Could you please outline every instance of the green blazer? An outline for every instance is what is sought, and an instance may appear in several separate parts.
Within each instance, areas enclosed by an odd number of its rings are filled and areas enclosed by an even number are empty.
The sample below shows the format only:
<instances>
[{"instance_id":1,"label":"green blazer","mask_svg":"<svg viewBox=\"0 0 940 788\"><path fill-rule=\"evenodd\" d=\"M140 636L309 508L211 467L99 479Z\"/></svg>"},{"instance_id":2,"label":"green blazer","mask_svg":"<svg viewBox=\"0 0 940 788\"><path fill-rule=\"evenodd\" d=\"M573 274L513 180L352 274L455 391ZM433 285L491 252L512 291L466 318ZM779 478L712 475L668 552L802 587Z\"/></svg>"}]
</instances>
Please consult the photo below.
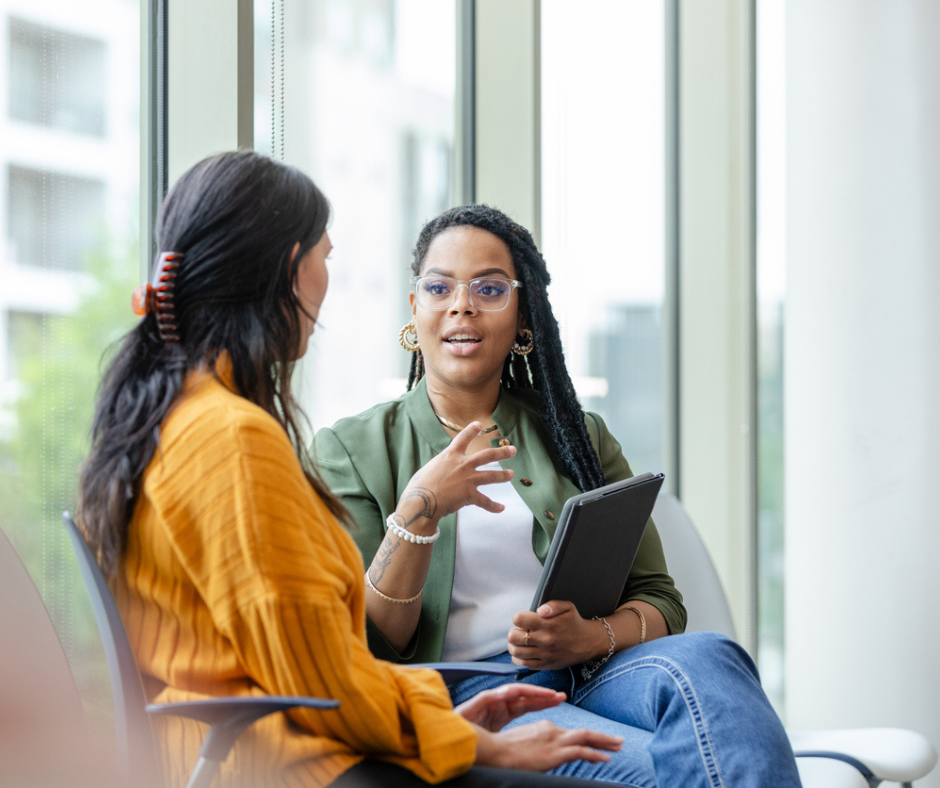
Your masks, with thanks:
<instances>
[{"instance_id":1,"label":"green blazer","mask_svg":"<svg viewBox=\"0 0 940 788\"><path fill-rule=\"evenodd\" d=\"M358 416L342 419L331 428L318 431L315 441L315 456L320 473L329 488L341 498L359 527L352 532L368 567L385 536L385 518L395 509L401 494L414 473L449 445L450 439L431 408L424 379L415 388L398 399L374 407ZM581 492L565 473L539 413L539 394L533 390L511 391L503 390L493 417L501 435L518 448L515 456L500 464L515 471L512 484L533 514L532 550L543 563L565 500ZM456 551L456 513L440 520L441 535L434 548L423 596L421 617L415 636L403 654L395 651L370 620L367 624L370 649L381 658L397 662L437 661L441 658L450 606ZM650 603L662 612L671 633L683 632L687 620L682 598L668 574L659 536L652 522L646 530L621 600L634 599ZM632 473L620 447L598 415L586 413L586 424L608 483L630 477Z\"/></svg>"}]
</instances>

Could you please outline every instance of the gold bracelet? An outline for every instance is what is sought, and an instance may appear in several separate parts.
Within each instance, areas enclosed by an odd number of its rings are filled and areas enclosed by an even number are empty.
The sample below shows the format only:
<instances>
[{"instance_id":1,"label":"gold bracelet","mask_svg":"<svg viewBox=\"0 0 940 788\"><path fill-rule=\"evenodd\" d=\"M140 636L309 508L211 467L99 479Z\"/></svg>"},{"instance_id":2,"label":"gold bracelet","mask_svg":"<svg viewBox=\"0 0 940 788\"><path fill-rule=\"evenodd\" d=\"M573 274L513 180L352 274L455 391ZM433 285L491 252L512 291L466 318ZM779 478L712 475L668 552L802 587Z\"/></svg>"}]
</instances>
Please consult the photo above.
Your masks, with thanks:
<instances>
[{"instance_id":1,"label":"gold bracelet","mask_svg":"<svg viewBox=\"0 0 940 788\"><path fill-rule=\"evenodd\" d=\"M423 588L414 596L408 599L397 599L389 596L383 593L376 588L371 579L368 570L365 574L366 585L377 595L381 598L389 602L399 604L408 604L417 600L422 596Z\"/></svg>"},{"instance_id":2,"label":"gold bracelet","mask_svg":"<svg viewBox=\"0 0 940 788\"><path fill-rule=\"evenodd\" d=\"M610 659L615 652L615 640L613 632L605 617L594 616L592 620L599 620L604 626L609 638L609 649L607 654L599 660L585 662L581 669L581 673L584 680L590 679L592 675Z\"/></svg>"},{"instance_id":3,"label":"gold bracelet","mask_svg":"<svg viewBox=\"0 0 940 788\"><path fill-rule=\"evenodd\" d=\"M633 606L627 606L622 609L631 611L639 617L641 630L640 635L639 644L641 644L645 641L646 635L646 622L645 617L641 610Z\"/></svg>"}]
</instances>

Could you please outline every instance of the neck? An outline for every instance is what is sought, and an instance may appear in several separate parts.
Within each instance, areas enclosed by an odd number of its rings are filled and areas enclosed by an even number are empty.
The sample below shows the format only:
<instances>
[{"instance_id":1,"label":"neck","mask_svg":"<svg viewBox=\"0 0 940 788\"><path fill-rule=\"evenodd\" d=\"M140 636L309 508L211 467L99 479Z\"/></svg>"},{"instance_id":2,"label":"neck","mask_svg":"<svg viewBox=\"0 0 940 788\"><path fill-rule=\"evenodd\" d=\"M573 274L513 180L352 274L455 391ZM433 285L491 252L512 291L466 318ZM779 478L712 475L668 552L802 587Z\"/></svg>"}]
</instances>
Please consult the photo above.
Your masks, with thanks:
<instances>
[{"instance_id":1,"label":"neck","mask_svg":"<svg viewBox=\"0 0 940 788\"><path fill-rule=\"evenodd\" d=\"M463 428L473 421L479 421L485 428L493 423L492 416L499 399L500 387L498 379L478 389L470 390L457 389L428 377L427 382L427 391L432 408L437 415L446 419Z\"/></svg>"}]
</instances>

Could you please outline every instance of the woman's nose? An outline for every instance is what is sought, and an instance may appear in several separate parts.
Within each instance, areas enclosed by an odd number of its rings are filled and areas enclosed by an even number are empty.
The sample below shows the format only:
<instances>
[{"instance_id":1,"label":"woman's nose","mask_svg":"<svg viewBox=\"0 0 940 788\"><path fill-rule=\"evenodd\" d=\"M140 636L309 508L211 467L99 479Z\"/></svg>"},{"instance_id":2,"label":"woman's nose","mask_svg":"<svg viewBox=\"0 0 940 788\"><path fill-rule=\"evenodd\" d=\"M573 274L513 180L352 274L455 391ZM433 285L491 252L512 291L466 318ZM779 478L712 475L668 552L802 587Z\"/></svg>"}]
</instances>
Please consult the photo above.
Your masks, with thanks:
<instances>
[{"instance_id":1,"label":"woman's nose","mask_svg":"<svg viewBox=\"0 0 940 788\"><path fill-rule=\"evenodd\" d=\"M454 299L449 310L453 313L461 312L468 313L474 313L476 310L470 298L469 284L459 283L454 294Z\"/></svg>"}]
</instances>

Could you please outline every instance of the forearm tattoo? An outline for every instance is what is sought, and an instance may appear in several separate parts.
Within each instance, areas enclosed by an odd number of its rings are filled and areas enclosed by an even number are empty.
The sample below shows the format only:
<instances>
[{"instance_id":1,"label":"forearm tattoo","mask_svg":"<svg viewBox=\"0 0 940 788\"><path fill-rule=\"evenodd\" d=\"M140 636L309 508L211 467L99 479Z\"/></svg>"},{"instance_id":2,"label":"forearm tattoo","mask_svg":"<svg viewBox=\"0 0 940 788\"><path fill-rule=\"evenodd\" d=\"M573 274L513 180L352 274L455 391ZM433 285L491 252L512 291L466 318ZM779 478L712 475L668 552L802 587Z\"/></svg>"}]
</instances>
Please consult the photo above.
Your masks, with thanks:
<instances>
[{"instance_id":1,"label":"forearm tattoo","mask_svg":"<svg viewBox=\"0 0 940 788\"><path fill-rule=\"evenodd\" d=\"M387 535L380 545L370 569L370 576L375 584L381 582L392 561L393 554L401 545L399 538L389 539ZM402 496L402 500L414 497L419 498L422 503L422 507L411 519L406 521L397 513L394 517L402 523L402 527L406 528L422 517L432 518L437 508L436 496L429 490L420 487L409 490Z\"/></svg>"},{"instance_id":2,"label":"forearm tattoo","mask_svg":"<svg viewBox=\"0 0 940 788\"><path fill-rule=\"evenodd\" d=\"M382 542L376 555L372 563L370 573L373 583L380 583L384 577L385 573L390 566L393 553L400 547L401 543L398 539L392 540L386 538Z\"/></svg>"},{"instance_id":3,"label":"forearm tattoo","mask_svg":"<svg viewBox=\"0 0 940 788\"><path fill-rule=\"evenodd\" d=\"M408 491L402 496L402 500L415 497L419 498L423 503L421 510L413 517L404 523L404 527L408 527L422 517L433 518L437 508L437 502L435 494L428 489L419 487Z\"/></svg>"}]
</instances>

